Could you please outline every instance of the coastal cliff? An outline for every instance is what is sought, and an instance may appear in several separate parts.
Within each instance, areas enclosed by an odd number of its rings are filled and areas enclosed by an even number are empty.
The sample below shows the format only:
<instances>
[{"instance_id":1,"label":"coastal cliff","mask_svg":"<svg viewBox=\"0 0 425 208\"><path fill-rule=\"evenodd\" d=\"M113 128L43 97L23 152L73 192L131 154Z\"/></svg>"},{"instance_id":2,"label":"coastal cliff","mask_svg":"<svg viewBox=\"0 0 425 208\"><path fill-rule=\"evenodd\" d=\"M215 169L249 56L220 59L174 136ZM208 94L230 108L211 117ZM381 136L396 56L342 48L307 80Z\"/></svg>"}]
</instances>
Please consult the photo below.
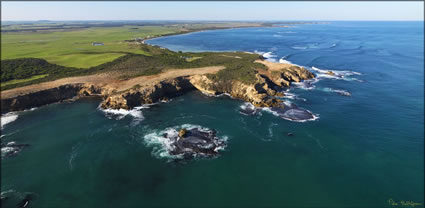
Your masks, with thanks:
<instances>
[{"instance_id":1,"label":"coastal cliff","mask_svg":"<svg viewBox=\"0 0 425 208\"><path fill-rule=\"evenodd\" d=\"M256 71L255 77L256 81L250 85L237 80L214 81L206 74L201 74L189 76L179 77L172 79L165 80L151 87L136 87L120 93L111 95L105 98L101 105L102 108L121 109L128 109L145 104L149 104L165 100L182 94L191 90L196 89L206 94L213 95L218 95L226 93L230 95L234 98L249 102L258 107L282 107L280 99L276 98L284 96L282 89L290 86L290 82L299 82L303 80L314 78L314 74L302 67L294 66L266 72Z\"/></svg>"},{"instance_id":2,"label":"coastal cliff","mask_svg":"<svg viewBox=\"0 0 425 208\"><path fill-rule=\"evenodd\" d=\"M118 91L116 86L102 84L84 83L78 83L66 84L30 93L15 96L7 98L1 100L2 113L13 111L19 111L83 96L100 96L104 99L101 104L101 108L120 109L131 109L137 106L154 103L167 100L180 95L191 90L196 89L206 94L217 95L226 93L237 99L252 103L255 107L278 107L283 108L282 102L278 97L284 96L282 89L289 87L292 82L299 82L303 80L314 78L314 74L302 67L286 64L273 63L265 61L255 61L263 64L268 68L253 70L255 80L249 83L235 79L219 80L211 78L213 74L207 74L195 73L191 75L178 76L159 80L149 85L142 86L138 84L126 90ZM146 82L147 78L138 80L141 85L142 81ZM215 72L221 69L217 68ZM155 78L148 78L151 80Z\"/></svg>"},{"instance_id":3,"label":"coastal cliff","mask_svg":"<svg viewBox=\"0 0 425 208\"><path fill-rule=\"evenodd\" d=\"M168 79L161 82L151 87L137 87L133 88L121 93L111 95L105 98L101 105L102 108L121 109L130 109L134 107L139 106L143 104L150 104L168 99L182 94L186 92L194 89L194 87L189 81L188 77L187 76L183 77L179 77L172 79Z\"/></svg>"},{"instance_id":4,"label":"coastal cliff","mask_svg":"<svg viewBox=\"0 0 425 208\"><path fill-rule=\"evenodd\" d=\"M38 107L48 104L59 102L81 96L98 95L102 95L103 89L87 84L79 83L77 84L68 84L57 87L36 92L23 95L19 95L15 97L4 99L1 100L1 112L5 113L13 111L20 111L31 108Z\"/></svg>"},{"instance_id":5,"label":"coastal cliff","mask_svg":"<svg viewBox=\"0 0 425 208\"><path fill-rule=\"evenodd\" d=\"M309 79L314 78L314 74L302 67L292 66L291 67L275 69L269 68L269 70L260 70L255 73L256 81L252 84L247 84L236 80L226 81L222 82L222 81L215 82L209 79L207 75L196 75L191 77L190 81L195 88L206 94L216 95L225 93L229 94L233 97L239 99L252 103L256 107L279 107L282 100L275 98L284 96L282 89L286 87L289 87L291 82L298 82Z\"/></svg>"}]
</instances>

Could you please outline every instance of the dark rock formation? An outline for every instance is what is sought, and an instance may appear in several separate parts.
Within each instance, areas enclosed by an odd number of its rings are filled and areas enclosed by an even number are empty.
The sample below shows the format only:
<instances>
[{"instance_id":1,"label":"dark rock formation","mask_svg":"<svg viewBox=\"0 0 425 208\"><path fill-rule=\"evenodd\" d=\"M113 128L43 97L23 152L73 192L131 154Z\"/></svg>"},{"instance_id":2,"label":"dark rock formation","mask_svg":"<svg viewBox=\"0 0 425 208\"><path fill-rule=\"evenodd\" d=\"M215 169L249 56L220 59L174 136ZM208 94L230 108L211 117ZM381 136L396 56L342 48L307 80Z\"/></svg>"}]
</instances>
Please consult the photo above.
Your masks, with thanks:
<instances>
[{"instance_id":1,"label":"dark rock formation","mask_svg":"<svg viewBox=\"0 0 425 208\"><path fill-rule=\"evenodd\" d=\"M248 115L252 115L256 114L258 110L256 109L258 108L254 108L256 107L250 104L245 104L241 106L239 111L241 114Z\"/></svg>"},{"instance_id":2,"label":"dark rock formation","mask_svg":"<svg viewBox=\"0 0 425 208\"><path fill-rule=\"evenodd\" d=\"M1 146L1 157L3 158L1 159L10 157L15 156L20 152L22 151L22 149L30 145L28 144L18 144L15 142L10 142L8 143L2 143Z\"/></svg>"},{"instance_id":3,"label":"dark rock formation","mask_svg":"<svg viewBox=\"0 0 425 208\"><path fill-rule=\"evenodd\" d=\"M91 85L79 84L68 84L57 87L28 94L23 95L19 95L15 97L7 99L1 99L1 112L5 113L13 111L19 111L36 107L39 107L44 105L62 101L70 99L80 95L84 96L91 95L100 95L102 90Z\"/></svg>"},{"instance_id":4,"label":"dark rock formation","mask_svg":"<svg viewBox=\"0 0 425 208\"><path fill-rule=\"evenodd\" d=\"M305 121L315 119L315 116L309 111L298 107L294 104L292 103L288 104L284 103L281 107L272 107L271 110L275 113L277 113L279 117L289 120L294 121Z\"/></svg>"},{"instance_id":5,"label":"dark rock formation","mask_svg":"<svg viewBox=\"0 0 425 208\"><path fill-rule=\"evenodd\" d=\"M208 130L197 128L193 128L191 129L180 129L178 135L163 135L171 141L172 141L173 149L170 150L170 155L182 155L184 159L189 159L200 156L205 157L212 157L218 155L218 149L226 147L226 142L218 138L215 130Z\"/></svg>"},{"instance_id":6,"label":"dark rock formation","mask_svg":"<svg viewBox=\"0 0 425 208\"><path fill-rule=\"evenodd\" d=\"M327 71L326 74L333 76L335 76L335 73L332 71Z\"/></svg>"}]
</instances>

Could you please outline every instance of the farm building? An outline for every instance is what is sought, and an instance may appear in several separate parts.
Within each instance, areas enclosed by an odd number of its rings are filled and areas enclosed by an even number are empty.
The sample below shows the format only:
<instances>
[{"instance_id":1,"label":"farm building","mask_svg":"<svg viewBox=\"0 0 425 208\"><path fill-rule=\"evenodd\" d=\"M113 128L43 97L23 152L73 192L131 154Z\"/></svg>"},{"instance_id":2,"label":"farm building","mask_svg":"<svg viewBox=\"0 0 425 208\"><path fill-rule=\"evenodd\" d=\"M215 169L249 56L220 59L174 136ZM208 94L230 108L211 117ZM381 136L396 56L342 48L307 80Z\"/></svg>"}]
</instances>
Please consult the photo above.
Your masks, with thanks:
<instances>
[{"instance_id":1,"label":"farm building","mask_svg":"<svg viewBox=\"0 0 425 208\"><path fill-rule=\"evenodd\" d=\"M102 42L92 42L92 46L102 46L105 44Z\"/></svg>"}]
</instances>

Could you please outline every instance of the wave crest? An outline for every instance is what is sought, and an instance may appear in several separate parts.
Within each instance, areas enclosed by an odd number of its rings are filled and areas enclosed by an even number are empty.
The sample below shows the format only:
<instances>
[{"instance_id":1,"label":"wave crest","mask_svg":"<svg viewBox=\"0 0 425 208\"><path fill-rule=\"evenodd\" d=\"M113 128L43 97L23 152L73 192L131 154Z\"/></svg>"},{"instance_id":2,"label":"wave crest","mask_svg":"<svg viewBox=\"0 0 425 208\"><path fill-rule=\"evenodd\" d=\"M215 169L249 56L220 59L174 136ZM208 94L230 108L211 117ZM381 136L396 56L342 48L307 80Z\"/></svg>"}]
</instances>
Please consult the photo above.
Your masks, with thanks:
<instances>
[{"instance_id":1,"label":"wave crest","mask_svg":"<svg viewBox=\"0 0 425 208\"><path fill-rule=\"evenodd\" d=\"M139 120L140 121L144 119L141 109L149 108L149 105L144 105L142 106L136 107L131 110L119 109L104 109L99 106L98 109L105 113L105 116L110 119L120 120L128 116L130 116L134 118L135 120Z\"/></svg>"},{"instance_id":2,"label":"wave crest","mask_svg":"<svg viewBox=\"0 0 425 208\"><path fill-rule=\"evenodd\" d=\"M274 54L272 53L274 52L263 52L256 50L255 49L254 53L259 54L261 55L269 61L272 62L278 62L278 60L276 58L278 57Z\"/></svg>"},{"instance_id":3,"label":"wave crest","mask_svg":"<svg viewBox=\"0 0 425 208\"><path fill-rule=\"evenodd\" d=\"M1 116L1 129L3 129L6 125L11 123L15 121L18 117L18 114L15 112L10 112L8 113L7 113Z\"/></svg>"}]
</instances>

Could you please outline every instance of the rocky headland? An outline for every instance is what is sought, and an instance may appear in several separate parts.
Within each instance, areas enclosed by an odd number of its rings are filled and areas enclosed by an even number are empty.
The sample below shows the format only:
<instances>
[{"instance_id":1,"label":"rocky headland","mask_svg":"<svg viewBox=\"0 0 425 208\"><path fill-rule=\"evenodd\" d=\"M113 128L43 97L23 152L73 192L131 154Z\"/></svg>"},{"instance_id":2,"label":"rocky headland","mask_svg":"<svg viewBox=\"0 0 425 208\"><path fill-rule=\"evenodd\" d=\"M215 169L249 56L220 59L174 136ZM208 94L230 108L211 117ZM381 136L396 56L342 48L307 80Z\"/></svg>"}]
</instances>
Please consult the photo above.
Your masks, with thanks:
<instances>
[{"instance_id":1,"label":"rocky headland","mask_svg":"<svg viewBox=\"0 0 425 208\"><path fill-rule=\"evenodd\" d=\"M165 80L151 87L145 88L140 87L133 88L123 92L107 96L101 105L103 108L120 109L130 109L137 106L159 102L182 94L191 90L196 89L208 95L213 95L228 94L234 98L249 102L258 107L282 107L282 101L276 97L284 96L282 89L290 86L291 82L300 82L304 80L315 78L314 74L302 67L286 64L282 64L263 61L259 61L267 66L268 70L259 70L255 72L256 81L250 85L237 80L215 81L209 78L208 74L200 74L173 78Z\"/></svg>"},{"instance_id":2,"label":"rocky headland","mask_svg":"<svg viewBox=\"0 0 425 208\"><path fill-rule=\"evenodd\" d=\"M216 68L213 70L207 70L203 74L200 68L194 73L173 73L173 76L165 76L161 79L157 79L147 76L125 81L135 85L126 89L119 88L126 82L110 84L109 80L105 82L93 82L91 81L79 83L75 81L58 86L44 89L38 91L34 90L26 94L10 95L1 99L2 113L22 110L84 96L99 96L103 98L101 105L102 108L118 109L130 109L145 104L150 104L169 99L195 89L210 95L219 95L225 93L235 98L251 103L257 107L262 107L285 108L281 101L278 97L284 96L283 89L290 86L292 82L300 82L303 80L314 78L314 74L304 68L295 65L274 63L259 59L254 61L265 65L268 69L262 69L254 70L255 74L255 81L248 84L238 80L212 80L209 75L216 73L224 68ZM153 81L149 84L144 84L148 79ZM2 94L8 91L3 91Z\"/></svg>"}]
</instances>

